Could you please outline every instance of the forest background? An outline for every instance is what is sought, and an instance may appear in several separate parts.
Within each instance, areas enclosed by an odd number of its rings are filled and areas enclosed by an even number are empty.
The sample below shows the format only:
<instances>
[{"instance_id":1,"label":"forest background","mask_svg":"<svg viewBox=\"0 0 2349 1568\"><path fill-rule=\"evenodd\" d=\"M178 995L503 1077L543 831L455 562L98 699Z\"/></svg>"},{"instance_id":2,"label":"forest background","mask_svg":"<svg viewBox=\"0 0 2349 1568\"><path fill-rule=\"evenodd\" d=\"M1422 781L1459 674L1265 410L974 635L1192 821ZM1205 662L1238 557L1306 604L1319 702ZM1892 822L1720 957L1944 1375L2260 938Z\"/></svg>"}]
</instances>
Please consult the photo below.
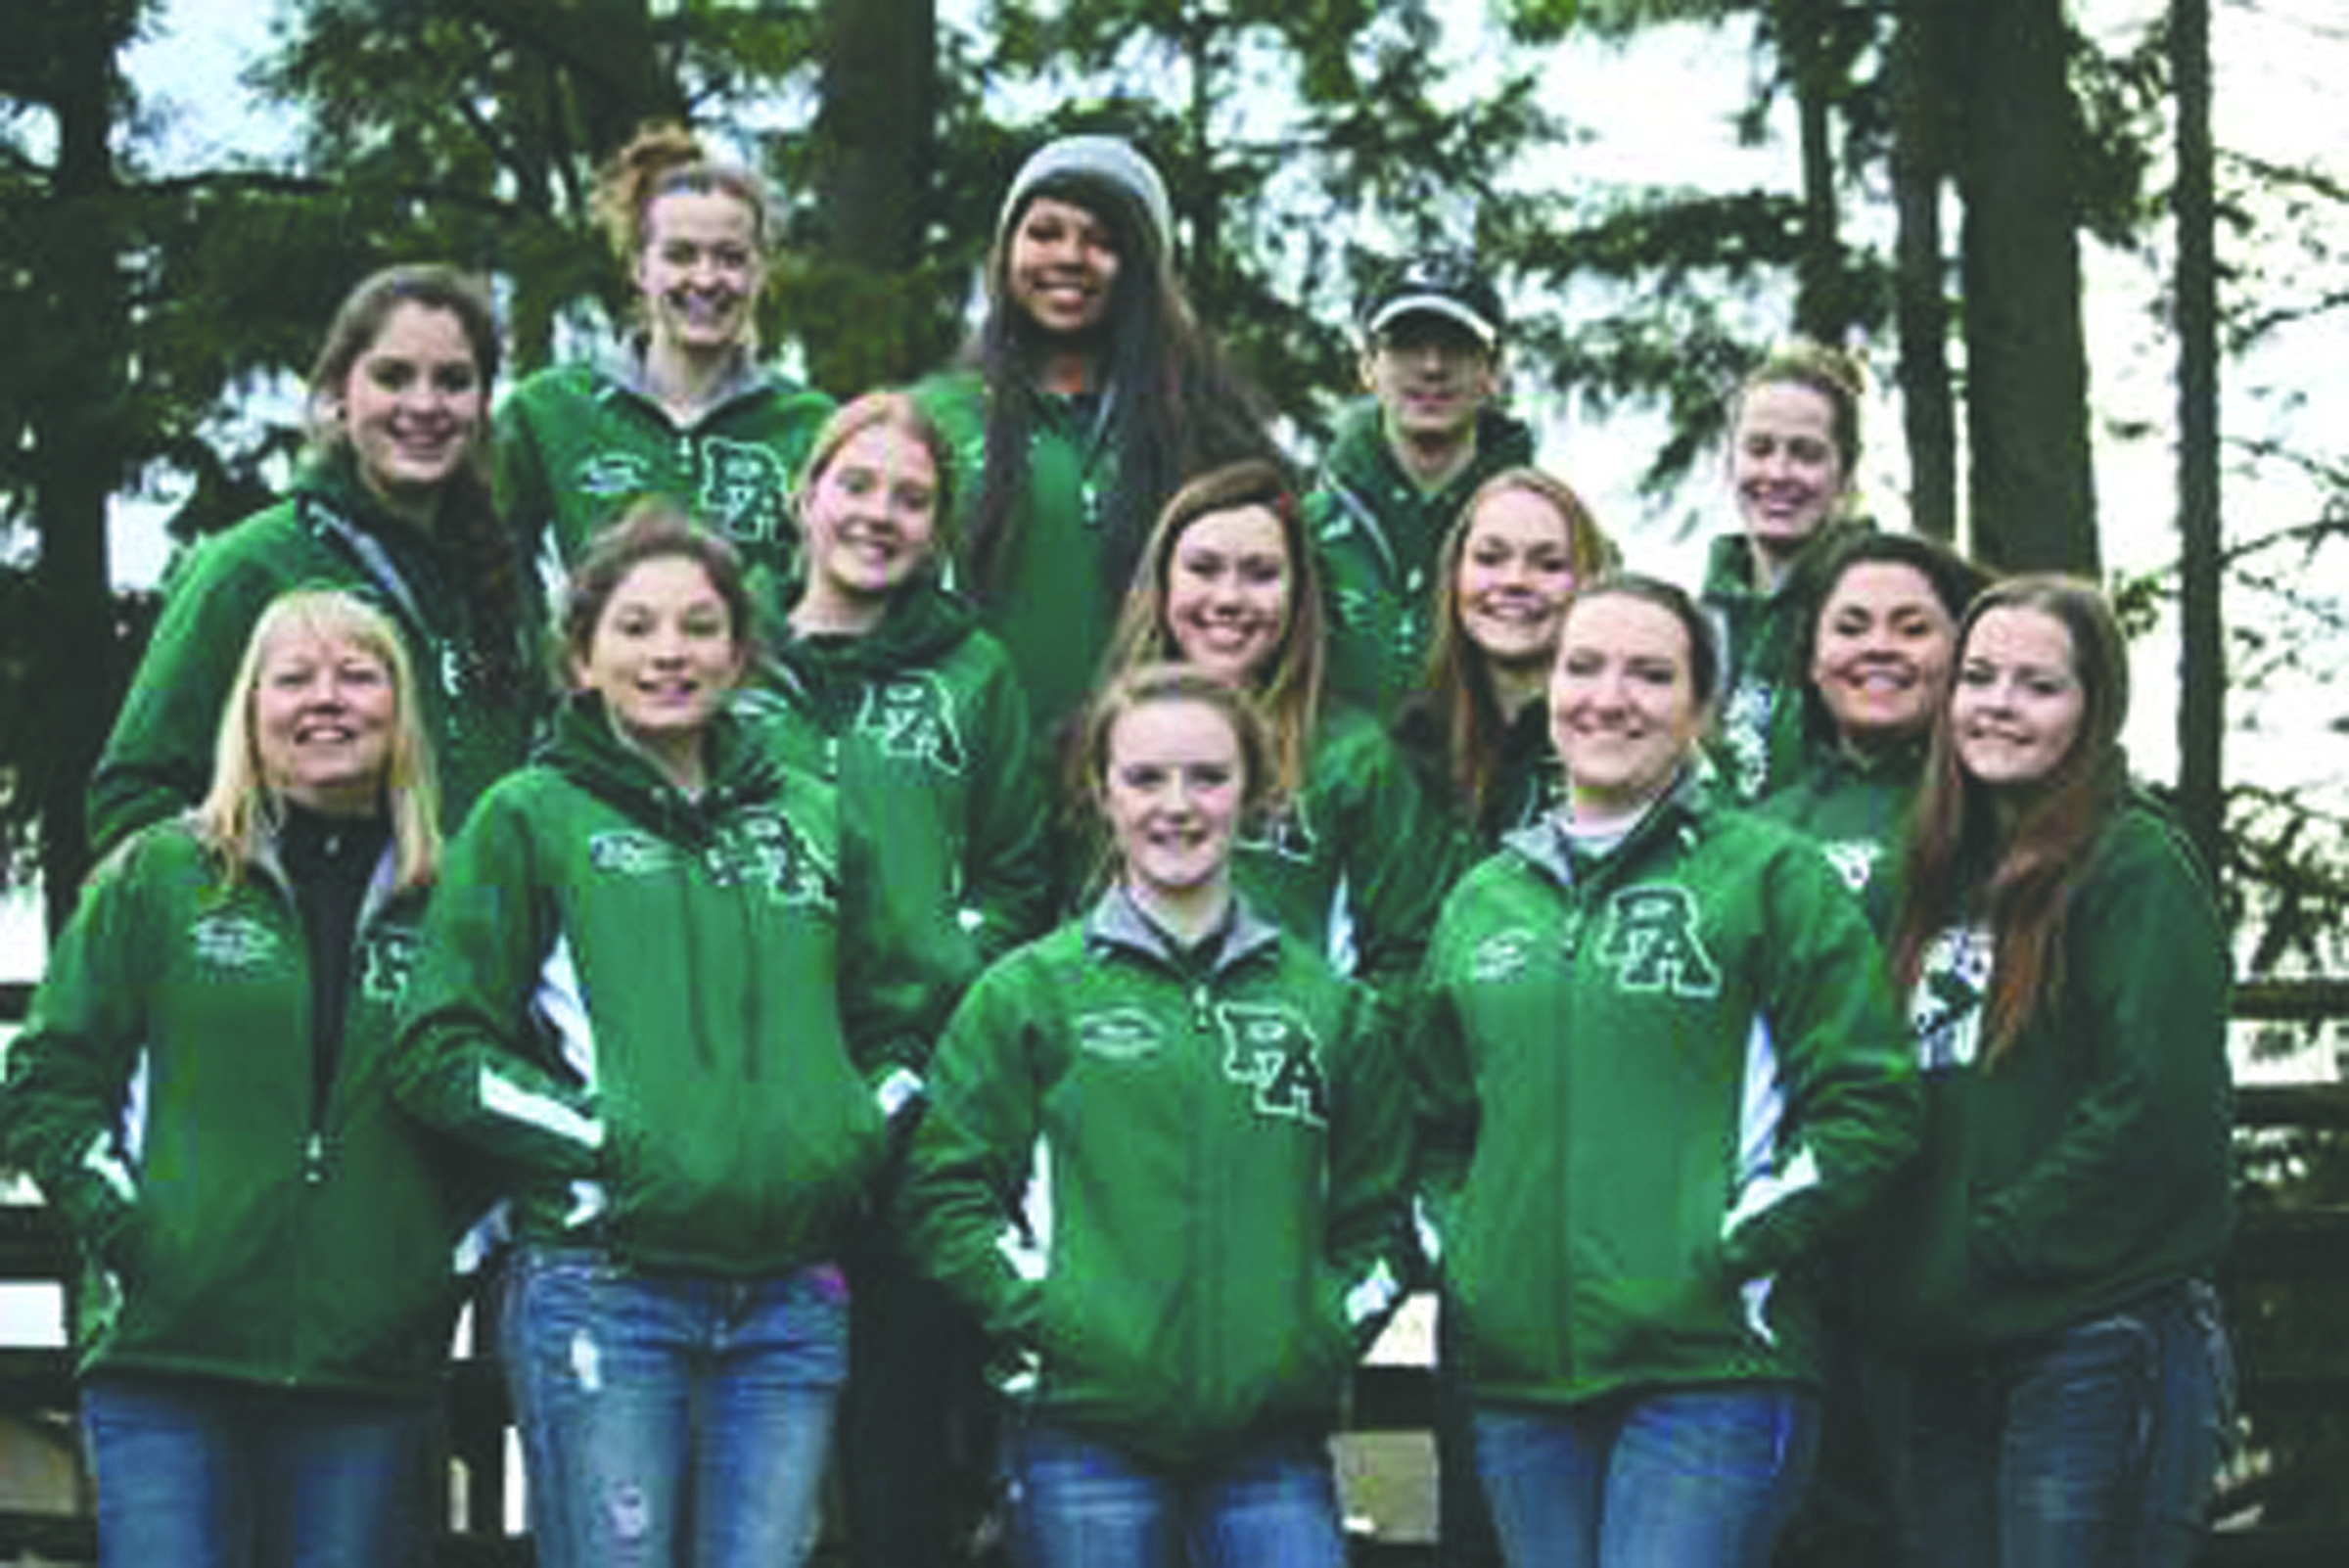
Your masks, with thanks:
<instances>
[{"instance_id":1,"label":"forest background","mask_svg":"<svg viewBox=\"0 0 2349 1568\"><path fill-rule=\"evenodd\" d=\"M1680 550L1726 509L1715 457L1724 391L1762 346L1796 329L1862 347L1877 380L1866 500L1882 521L1957 538L1990 561L2104 575L2160 657L2132 736L2223 868L2250 973L2336 967L2349 872L2340 780L2342 605L2331 587L2349 492L2337 380L2349 339L2349 115L2323 87L2349 27L2316 0L280 0L231 91L174 99L173 57L206 48L207 0L7 0L0 133L0 874L45 884L53 919L84 867L78 797L150 607L109 561L122 519L164 515L177 540L225 525L265 501L299 442L299 400L287 392L341 291L385 260L450 255L498 280L520 374L612 330L625 299L584 216L592 166L647 116L684 116L773 174L789 200L793 262L773 300L769 341L836 394L923 372L959 346L999 192L1020 157L1057 130L1114 128L1144 144L1170 174L1192 299L1272 394L1309 461L1354 383L1351 304L1381 259L1417 245L1474 246L1512 301L1511 382L1553 465L1592 493L1636 559Z\"/></svg>"},{"instance_id":2,"label":"forest background","mask_svg":"<svg viewBox=\"0 0 2349 1568\"><path fill-rule=\"evenodd\" d=\"M1278 402L1294 453L1309 463L1355 386L1353 301L1381 260L1419 245L1474 247L1509 299L1512 398L1635 561L1692 576L1700 534L1729 525L1718 455L1724 393L1762 347L1797 329L1861 348L1874 378L1864 498L1880 521L1952 537L1993 562L2096 573L2117 592L2140 638L2133 748L2220 867L2245 976L2349 973L2349 28L2335 0L277 0L257 34L241 0L0 0L0 888L42 888L55 920L86 868L80 794L151 614L158 547L226 526L268 500L301 442L298 378L336 300L356 277L392 259L452 257L496 278L518 374L587 346L623 319L624 288L585 217L592 166L648 116L683 116L772 175L788 202L792 255L765 333L801 373L839 395L925 371L960 346L1000 192L1025 153L1056 131L1111 128L1140 141L1170 176L1190 297ZM2349 1199L2349 1170L2326 1140L2250 1138L2245 1171L2278 1207ZM2244 1070L2331 1078L2348 1035L2326 1021L2245 1031ZM2349 1463L2349 1422L2326 1411L2261 1441L2316 1478ZM2278 1300L2235 1304L2244 1334L2319 1340L2338 1313L2285 1313ZM2349 1499L2320 1484L2261 1500L2274 1514L2341 1517ZM225 75L215 32L242 12Z\"/></svg>"}]
</instances>

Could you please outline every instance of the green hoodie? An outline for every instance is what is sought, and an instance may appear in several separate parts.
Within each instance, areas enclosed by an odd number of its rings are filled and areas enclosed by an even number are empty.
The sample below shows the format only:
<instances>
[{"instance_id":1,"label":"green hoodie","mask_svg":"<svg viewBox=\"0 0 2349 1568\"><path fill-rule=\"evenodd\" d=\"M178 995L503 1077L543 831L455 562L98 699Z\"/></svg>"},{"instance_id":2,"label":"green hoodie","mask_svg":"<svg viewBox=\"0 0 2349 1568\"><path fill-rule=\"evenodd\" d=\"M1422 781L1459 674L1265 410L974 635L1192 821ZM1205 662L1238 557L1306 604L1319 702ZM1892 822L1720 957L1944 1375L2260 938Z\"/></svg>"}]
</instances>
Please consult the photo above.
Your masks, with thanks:
<instances>
[{"instance_id":1,"label":"green hoodie","mask_svg":"<svg viewBox=\"0 0 2349 1568\"><path fill-rule=\"evenodd\" d=\"M1412 1040L1421 1098L1421 1158L1470 1389L1482 1401L1569 1406L1632 1388L1819 1377L1815 1272L1826 1245L1911 1154L1918 1113L1916 1078L1876 947L1858 907L1809 844L1782 827L1711 805L1687 785L1654 807L1614 851L1591 859L1569 848L1555 818L1517 834L1463 880L1445 907L1429 954Z\"/></svg>"},{"instance_id":2,"label":"green hoodie","mask_svg":"<svg viewBox=\"0 0 2349 1568\"><path fill-rule=\"evenodd\" d=\"M1506 834L1538 822L1556 806L1564 778L1550 734L1550 716L1545 700L1528 704L1498 732L1497 766L1489 783L1482 810L1472 816L1467 800L1451 775L1448 735L1443 732L1442 716L1422 693L1405 702L1396 721L1395 739L1432 801L1443 803L1450 821L1475 858L1493 853Z\"/></svg>"},{"instance_id":3,"label":"green hoodie","mask_svg":"<svg viewBox=\"0 0 2349 1568\"><path fill-rule=\"evenodd\" d=\"M1025 696L998 642L979 627L970 606L926 579L897 595L878 627L859 637L785 635L777 646L774 689L745 697L740 710L768 732L779 751L833 777L869 821L887 825L874 844L879 890L894 947L925 980L917 1029L934 1038L957 999L984 966L1050 924L1050 880L1044 841L1045 819Z\"/></svg>"},{"instance_id":4,"label":"green hoodie","mask_svg":"<svg viewBox=\"0 0 2349 1568\"><path fill-rule=\"evenodd\" d=\"M1813 603L1804 568L1831 556L1835 540L1872 526L1857 520L1822 525L1770 591L1756 586L1751 543L1743 531L1716 536L1710 545L1700 597L1721 627L1724 664L1716 754L1723 785L1735 802L1755 803L1792 780L1803 767L1808 745L1801 693L1805 672L1795 668L1802 619Z\"/></svg>"},{"instance_id":5,"label":"green hoodie","mask_svg":"<svg viewBox=\"0 0 2349 1568\"><path fill-rule=\"evenodd\" d=\"M1307 947L1238 908L1221 934L1191 953L1178 953L1119 890L1091 911L989 969L958 1010L937 1058L931 1107L914 1139L898 1210L915 1253L1024 1366L1012 1383L1041 1413L1151 1460L1181 1465L1224 1456L1253 1435L1334 1424L1353 1364L1398 1304L1408 1246L1402 1188L1408 1163L1409 1102L1373 998L1338 978Z\"/></svg>"},{"instance_id":6,"label":"green hoodie","mask_svg":"<svg viewBox=\"0 0 2349 1568\"><path fill-rule=\"evenodd\" d=\"M689 424L680 425L646 389L640 346L607 363L562 365L531 375L511 390L497 411L497 488L501 510L532 557L552 567L550 580L576 564L596 534L638 499L662 495L681 502L742 550L762 611L776 610L775 594L794 575L799 542L790 501L800 471L834 405L829 397L747 360L724 390Z\"/></svg>"},{"instance_id":7,"label":"green hoodie","mask_svg":"<svg viewBox=\"0 0 2349 1568\"><path fill-rule=\"evenodd\" d=\"M592 695L567 707L542 757L493 789L450 849L411 997L393 1086L408 1109L509 1164L518 1185L516 1226L525 1238L607 1245L634 1267L734 1277L772 1276L834 1254L883 1152L884 1110L867 1080L921 1061L902 1041L903 998L865 971L878 956L852 899L866 876L828 784L781 765L725 713L713 721L709 786L689 799L619 736Z\"/></svg>"},{"instance_id":8,"label":"green hoodie","mask_svg":"<svg viewBox=\"0 0 2349 1568\"><path fill-rule=\"evenodd\" d=\"M358 920L337 1075L320 1096L312 1036L312 962L295 896L268 853L232 886L184 817L138 833L100 866L51 956L23 1033L11 1047L0 1123L7 1163L30 1175L81 1244L92 1265L82 1370L133 1370L420 1401L437 1394L462 1287L454 1268L460 1239L484 1204L467 1202L449 1148L394 1108L387 1078L397 1004L413 964L421 894L393 891L388 851Z\"/></svg>"},{"instance_id":9,"label":"green hoodie","mask_svg":"<svg viewBox=\"0 0 2349 1568\"><path fill-rule=\"evenodd\" d=\"M1758 808L1760 814L1790 826L1817 842L1828 863L1861 899L1878 940L1888 940L1897 906L1898 874L1911 810L1921 777L1925 750L1921 740L1877 757L1861 757L1832 744L1813 747L1810 765L1792 782L1773 793Z\"/></svg>"},{"instance_id":10,"label":"green hoodie","mask_svg":"<svg viewBox=\"0 0 2349 1568\"><path fill-rule=\"evenodd\" d=\"M221 714L252 630L269 602L298 587L348 589L387 613L404 633L422 691L427 731L434 744L445 825L458 823L478 795L526 757L539 694L491 691L484 675L483 656L494 636L521 638L523 629L476 626L450 574L455 570L432 540L381 508L356 480L347 457L334 454L302 471L289 498L200 543L173 573L161 614L91 779L88 802L92 845L103 852L140 826L175 815L200 802L211 778Z\"/></svg>"},{"instance_id":11,"label":"green hoodie","mask_svg":"<svg viewBox=\"0 0 2349 1568\"><path fill-rule=\"evenodd\" d=\"M1385 995L1400 996L1417 970L1434 918L1461 864L1461 843L1397 747L1375 721L1359 712L1324 713L1298 797L1265 822L1253 823L1234 846L1232 880L1265 916L1320 951L1352 955L1344 967Z\"/></svg>"},{"instance_id":12,"label":"green hoodie","mask_svg":"<svg viewBox=\"0 0 2349 1568\"><path fill-rule=\"evenodd\" d=\"M1434 492L1423 491L1395 459L1378 401L1365 398L1344 414L1321 471L1304 502L1306 527L1317 544L1329 623L1327 678L1331 692L1388 718L1423 678L1431 632L1429 607L1443 539L1469 497L1491 476L1534 461L1535 443L1532 427L1494 408L1480 411L1475 453L1463 471Z\"/></svg>"},{"instance_id":13,"label":"green hoodie","mask_svg":"<svg viewBox=\"0 0 2349 1568\"><path fill-rule=\"evenodd\" d=\"M1117 456L1106 438L1097 400L1037 394L1026 485L1010 523L1009 549L997 565L1003 593L974 591L985 625L1001 643L1026 694L1038 740L1047 753L1092 693L1123 597L1105 584L1100 565L1099 509L1117 491ZM975 515L985 473L988 394L976 370L955 370L928 378L910 393L943 431L953 452L953 486L965 525Z\"/></svg>"},{"instance_id":14,"label":"green hoodie","mask_svg":"<svg viewBox=\"0 0 2349 1568\"><path fill-rule=\"evenodd\" d=\"M1984 1063L1983 1018L1991 971L1990 933L1979 926L1958 925L1929 945L1911 1008L1927 1099L1924 1158L1885 1201L1881 1222L1853 1253L1859 1319L1908 1354L2026 1342L2097 1317L2186 1278L2210 1279L2226 1248L2232 1221L2231 1081L2226 1051L2230 965L2225 933L2207 886L2176 832L2149 806L2125 805L2101 835L2068 897L2059 976L1998 1067Z\"/></svg>"}]
</instances>

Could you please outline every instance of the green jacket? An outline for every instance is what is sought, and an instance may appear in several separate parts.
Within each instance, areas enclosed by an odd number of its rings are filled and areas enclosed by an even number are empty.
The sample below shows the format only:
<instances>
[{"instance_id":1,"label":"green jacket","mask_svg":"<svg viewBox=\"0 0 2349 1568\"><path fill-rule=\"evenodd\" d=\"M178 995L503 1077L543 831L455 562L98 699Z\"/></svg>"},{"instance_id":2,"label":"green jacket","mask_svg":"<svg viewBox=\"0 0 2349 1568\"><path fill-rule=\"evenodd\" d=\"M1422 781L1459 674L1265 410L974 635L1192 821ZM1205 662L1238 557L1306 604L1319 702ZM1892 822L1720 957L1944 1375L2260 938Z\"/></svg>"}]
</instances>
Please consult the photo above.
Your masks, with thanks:
<instances>
[{"instance_id":1,"label":"green jacket","mask_svg":"<svg viewBox=\"0 0 2349 1568\"><path fill-rule=\"evenodd\" d=\"M1889 940L1898 901L1899 871L1911 811L1923 770L1922 741L1881 757L1860 758L1837 746L1814 746L1809 766L1790 783L1775 791L1757 809L1761 815L1785 824L1817 842L1829 864L1860 899L1878 940Z\"/></svg>"},{"instance_id":2,"label":"green jacket","mask_svg":"<svg viewBox=\"0 0 2349 1568\"><path fill-rule=\"evenodd\" d=\"M1798 776L1809 749L1801 692L1806 672L1795 668L1803 617L1815 607L1805 568L1831 556L1835 541L1873 525L1852 519L1822 525L1771 591L1765 592L1754 583L1751 547L1743 531L1716 536L1710 546L1700 597L1721 627L1725 663L1716 756L1724 786L1733 800L1752 804Z\"/></svg>"},{"instance_id":3,"label":"green jacket","mask_svg":"<svg viewBox=\"0 0 2349 1568\"><path fill-rule=\"evenodd\" d=\"M2022 1342L2098 1317L2172 1282L2213 1275L2232 1224L2231 1083L2226 1047L2230 983L2227 939L2208 889L2177 835L2148 806L2125 806L2103 833L2068 899L2059 989L2043 997L2008 1054L1995 1069L1984 1064L1983 1010L1992 965L1988 931L1960 924L1931 945L1911 1007L1926 1088L1924 1158L1885 1202L1881 1224L1853 1252L1861 1320L1909 1353Z\"/></svg>"},{"instance_id":4,"label":"green jacket","mask_svg":"<svg viewBox=\"0 0 2349 1568\"><path fill-rule=\"evenodd\" d=\"M460 1240L484 1204L470 1203L449 1149L394 1107L387 1078L397 1004L413 964L421 894L392 892L388 853L358 922L337 1076L321 1096L312 1032L312 962L294 893L267 855L231 887L184 817L138 833L100 866L52 954L24 1031L10 1049L0 1127L8 1163L33 1176L93 1265L82 1336L84 1371L131 1369L421 1401L437 1392L462 1289L454 1267Z\"/></svg>"},{"instance_id":5,"label":"green jacket","mask_svg":"<svg viewBox=\"0 0 2349 1568\"><path fill-rule=\"evenodd\" d=\"M864 637L802 637L788 631L777 647L773 689L746 697L740 709L766 729L782 754L832 777L870 821L887 826L874 843L878 890L893 948L925 978L917 1030L934 1039L959 996L985 965L1050 925L1051 890L1044 839L1046 823L1026 699L999 644L980 627L968 605L927 581L898 594L880 624Z\"/></svg>"},{"instance_id":6,"label":"green jacket","mask_svg":"<svg viewBox=\"0 0 2349 1568\"><path fill-rule=\"evenodd\" d=\"M506 1163L517 1186L516 1226L525 1238L606 1245L637 1268L737 1277L771 1276L833 1255L883 1154L884 1113L873 1084L895 1067L918 1067L920 1052L891 1052L889 986L864 982L874 945L844 894L867 873L850 864L831 787L780 764L726 714L713 728L711 784L689 799L616 735L597 700L582 696L566 709L542 758L494 788L450 849L403 1031L394 1087L408 1109Z\"/></svg>"},{"instance_id":7,"label":"green jacket","mask_svg":"<svg viewBox=\"0 0 2349 1568\"><path fill-rule=\"evenodd\" d=\"M1687 786L1658 805L1615 851L1591 861L1569 852L1555 818L1515 835L1464 879L1448 902L1431 946L1413 1033L1423 1173L1471 1390L1478 1400L1566 1406L1643 1386L1819 1378L1816 1271L1826 1245L1911 1153L1918 1113L1916 1079L1875 945L1857 905L1808 844L1783 828L1713 805Z\"/></svg>"},{"instance_id":8,"label":"green jacket","mask_svg":"<svg viewBox=\"0 0 2349 1568\"><path fill-rule=\"evenodd\" d=\"M799 474L834 405L828 396L747 361L727 390L689 425L679 426L645 387L640 346L604 364L572 363L538 372L514 386L497 413L497 488L501 511L553 581L577 563L598 532L637 500L660 495L677 500L735 543L752 569L761 610L775 611L778 589L796 574L799 531L790 504Z\"/></svg>"},{"instance_id":9,"label":"green jacket","mask_svg":"<svg viewBox=\"0 0 2349 1568\"><path fill-rule=\"evenodd\" d=\"M1153 1460L1180 1464L1223 1456L1251 1434L1334 1424L1353 1363L1399 1303L1407 1250L1408 1096L1372 997L1337 977L1309 948L1250 916L1243 905L1210 951L1179 955L1118 890L1090 912L990 968L958 1010L937 1057L930 1109L913 1141L898 1209L918 1260L969 1306L1022 1368L1012 1386L1052 1418Z\"/></svg>"},{"instance_id":10,"label":"green jacket","mask_svg":"<svg viewBox=\"0 0 2349 1568\"><path fill-rule=\"evenodd\" d=\"M1329 620L1327 678L1331 692L1388 718L1422 679L1432 631L1428 613L1443 539L1468 498L1493 474L1534 462L1535 442L1532 427L1493 408L1480 412L1475 454L1466 468L1439 490L1427 493L1399 466L1388 443L1379 403L1365 398L1342 417L1324 465L1304 501L1307 529L1316 542Z\"/></svg>"},{"instance_id":11,"label":"green jacket","mask_svg":"<svg viewBox=\"0 0 2349 1568\"><path fill-rule=\"evenodd\" d=\"M1400 751L1379 724L1361 713L1325 712L1310 757L1306 780L1296 799L1267 821L1252 825L1234 846L1232 881L1265 916L1316 949L1342 958L1340 966L1385 994L1399 997L1416 972L1438 910L1461 864L1461 842Z\"/></svg>"},{"instance_id":12,"label":"green jacket","mask_svg":"<svg viewBox=\"0 0 2349 1568\"><path fill-rule=\"evenodd\" d=\"M1038 394L1026 486L1012 523L1008 552L998 563L1003 591L990 595L972 583L984 624L1000 641L1025 691L1039 743L1048 748L1081 711L1096 682L1123 597L1105 584L1099 562L1098 512L1118 488L1116 455L1105 437L1096 402ZM953 486L964 523L975 516L985 472L988 394L976 370L955 370L928 378L911 394L940 427L954 453Z\"/></svg>"},{"instance_id":13,"label":"green jacket","mask_svg":"<svg viewBox=\"0 0 2349 1568\"><path fill-rule=\"evenodd\" d=\"M102 852L141 826L176 815L201 800L211 777L222 711L252 629L270 601L297 587L348 589L388 613L404 633L422 691L427 729L434 743L445 825L460 822L474 799L526 756L540 695L490 690L481 660L494 638L521 638L524 629L477 626L451 575L454 569L431 540L378 506L354 478L347 458L331 457L304 470L288 498L198 545L170 577L162 612L93 774L88 797L91 843Z\"/></svg>"},{"instance_id":14,"label":"green jacket","mask_svg":"<svg viewBox=\"0 0 2349 1568\"><path fill-rule=\"evenodd\" d=\"M1448 735L1443 733L1441 716L1422 699L1406 701L1396 721L1395 739L1432 801L1440 803L1463 846L1477 858L1494 852L1509 832L1537 823L1556 806L1563 783L1562 769L1552 743L1547 702L1536 702L1521 710L1500 732L1497 764L1481 809L1474 812L1452 777Z\"/></svg>"}]
</instances>

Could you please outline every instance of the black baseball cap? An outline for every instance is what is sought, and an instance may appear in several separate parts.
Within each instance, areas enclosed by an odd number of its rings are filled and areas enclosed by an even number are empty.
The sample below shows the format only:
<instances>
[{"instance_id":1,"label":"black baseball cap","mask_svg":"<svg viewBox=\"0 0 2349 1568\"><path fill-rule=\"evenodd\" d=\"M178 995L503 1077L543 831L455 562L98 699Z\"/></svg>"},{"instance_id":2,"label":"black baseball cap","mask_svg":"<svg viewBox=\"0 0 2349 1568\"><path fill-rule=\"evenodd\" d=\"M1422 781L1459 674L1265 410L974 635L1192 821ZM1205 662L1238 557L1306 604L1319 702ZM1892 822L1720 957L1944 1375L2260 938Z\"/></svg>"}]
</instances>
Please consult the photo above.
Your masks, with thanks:
<instances>
[{"instance_id":1,"label":"black baseball cap","mask_svg":"<svg viewBox=\"0 0 2349 1568\"><path fill-rule=\"evenodd\" d=\"M1374 338L1404 316L1421 313L1442 316L1471 331L1489 350L1497 346L1505 320L1497 292L1470 257L1452 253L1434 253L1410 257L1394 266L1367 295L1360 314L1364 336Z\"/></svg>"}]
</instances>

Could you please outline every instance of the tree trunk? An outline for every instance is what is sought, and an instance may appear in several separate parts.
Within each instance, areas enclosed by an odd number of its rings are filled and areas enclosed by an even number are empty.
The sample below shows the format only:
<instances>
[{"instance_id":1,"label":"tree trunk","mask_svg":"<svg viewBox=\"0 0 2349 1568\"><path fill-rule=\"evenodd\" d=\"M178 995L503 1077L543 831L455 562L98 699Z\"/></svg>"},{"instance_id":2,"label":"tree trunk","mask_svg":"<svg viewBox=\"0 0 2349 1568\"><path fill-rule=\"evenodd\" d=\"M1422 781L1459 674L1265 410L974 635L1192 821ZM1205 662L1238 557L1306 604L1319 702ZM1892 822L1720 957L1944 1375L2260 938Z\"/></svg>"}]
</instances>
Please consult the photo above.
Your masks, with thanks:
<instances>
[{"instance_id":1,"label":"tree trunk","mask_svg":"<svg viewBox=\"0 0 2349 1568\"><path fill-rule=\"evenodd\" d=\"M40 818L40 863L49 930L56 932L69 914L89 864L84 792L115 706L117 659L108 563L108 502L126 464L119 432L126 413L127 309L120 258L119 189L111 152L119 88L115 52L130 34L135 5L84 3L57 8L52 106L57 123L57 161L31 283L61 323L73 323L71 353L57 356L48 367L48 392L32 416L34 492L39 541L35 579L44 626L32 645L35 724L45 743L36 784Z\"/></svg>"},{"instance_id":2,"label":"tree trunk","mask_svg":"<svg viewBox=\"0 0 2349 1568\"><path fill-rule=\"evenodd\" d=\"M2062 0L1974 0L1967 13L1962 173L1967 417L1971 444L1970 508L1975 551L2000 568L2062 570L2092 576L2099 570L2088 417L2088 393L2072 163L2074 117L2066 81L2066 37Z\"/></svg>"},{"instance_id":3,"label":"tree trunk","mask_svg":"<svg viewBox=\"0 0 2349 1568\"><path fill-rule=\"evenodd\" d=\"M819 385L844 392L907 379L925 369L931 356L925 292L920 281L938 90L936 0L826 0L821 107L817 124L824 219L820 263L831 292L823 318L799 322L812 377Z\"/></svg>"},{"instance_id":4,"label":"tree trunk","mask_svg":"<svg viewBox=\"0 0 2349 1568\"><path fill-rule=\"evenodd\" d=\"M2178 804L2188 831L2213 868L2222 865L2225 661L2222 604L2216 279L2208 0L2172 0L2170 45L2177 109L2177 329L2179 337L2179 476L2182 563Z\"/></svg>"},{"instance_id":5,"label":"tree trunk","mask_svg":"<svg viewBox=\"0 0 2349 1568\"><path fill-rule=\"evenodd\" d=\"M1950 321L1941 204L1949 169L1948 105L1951 101L1946 0L1900 0L1889 68L1894 115L1891 171L1896 205L1895 307L1899 346L1899 381L1911 478L1909 509L1915 530L1947 542L1957 537L1957 440L1948 343Z\"/></svg>"},{"instance_id":6,"label":"tree trunk","mask_svg":"<svg viewBox=\"0 0 2349 1568\"><path fill-rule=\"evenodd\" d=\"M1802 182L1802 219L1795 317L1798 330L1819 342L1841 345L1854 319L1840 246L1835 158L1832 137L1834 71L1826 35L1828 8L1821 0L1778 0L1775 9L1780 51L1793 83L1797 103Z\"/></svg>"}]
</instances>

